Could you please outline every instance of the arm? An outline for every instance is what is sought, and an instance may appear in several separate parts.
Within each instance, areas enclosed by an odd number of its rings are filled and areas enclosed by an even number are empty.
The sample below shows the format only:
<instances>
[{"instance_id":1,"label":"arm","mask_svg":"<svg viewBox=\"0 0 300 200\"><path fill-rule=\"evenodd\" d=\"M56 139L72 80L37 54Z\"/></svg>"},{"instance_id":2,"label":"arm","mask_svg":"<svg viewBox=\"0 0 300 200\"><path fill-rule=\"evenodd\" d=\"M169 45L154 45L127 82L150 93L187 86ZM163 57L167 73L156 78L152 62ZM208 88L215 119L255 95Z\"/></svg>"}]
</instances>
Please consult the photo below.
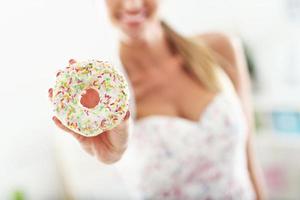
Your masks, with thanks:
<instances>
[{"instance_id":1,"label":"arm","mask_svg":"<svg viewBox=\"0 0 300 200\"><path fill-rule=\"evenodd\" d=\"M217 34L210 34L202 35L201 39L205 41L208 46L216 53L217 57L216 57L219 64L224 70L228 75L232 82L241 101L243 108L245 114L248 121L249 129L247 140L246 149L248 169L251 180L258 200L265 199L264 189L263 185L262 174L260 169L257 164L254 153L253 148L253 138L252 134L254 130L253 119L253 107L251 101L251 85L246 62L245 57L241 43L237 38L230 37L225 35L215 33Z\"/></svg>"}]
</instances>

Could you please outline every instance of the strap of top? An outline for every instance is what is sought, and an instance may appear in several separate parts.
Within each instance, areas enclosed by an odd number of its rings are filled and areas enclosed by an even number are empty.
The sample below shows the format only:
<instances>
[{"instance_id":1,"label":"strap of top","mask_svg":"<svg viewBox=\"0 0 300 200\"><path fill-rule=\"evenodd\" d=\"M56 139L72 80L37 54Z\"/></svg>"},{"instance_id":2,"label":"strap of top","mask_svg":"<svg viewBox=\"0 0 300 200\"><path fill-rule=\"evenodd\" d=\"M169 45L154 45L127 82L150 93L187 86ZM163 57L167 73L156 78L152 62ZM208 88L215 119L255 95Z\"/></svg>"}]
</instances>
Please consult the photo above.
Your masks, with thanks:
<instances>
[{"instance_id":1,"label":"strap of top","mask_svg":"<svg viewBox=\"0 0 300 200\"><path fill-rule=\"evenodd\" d=\"M217 69L217 76L219 80L221 88L221 91L228 95L232 96L232 95L236 96L237 94L233 84L229 77L226 73L222 68L218 66Z\"/></svg>"}]
</instances>

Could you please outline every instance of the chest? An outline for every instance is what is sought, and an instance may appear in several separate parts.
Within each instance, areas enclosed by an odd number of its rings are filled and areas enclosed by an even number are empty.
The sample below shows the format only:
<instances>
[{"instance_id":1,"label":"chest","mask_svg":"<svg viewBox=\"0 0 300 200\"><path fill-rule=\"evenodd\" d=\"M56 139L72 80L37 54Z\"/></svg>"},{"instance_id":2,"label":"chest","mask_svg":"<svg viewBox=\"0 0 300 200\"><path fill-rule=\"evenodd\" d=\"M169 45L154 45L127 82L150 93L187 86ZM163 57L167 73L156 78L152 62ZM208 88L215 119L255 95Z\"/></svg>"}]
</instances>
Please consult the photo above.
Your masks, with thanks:
<instances>
[{"instance_id":1,"label":"chest","mask_svg":"<svg viewBox=\"0 0 300 200\"><path fill-rule=\"evenodd\" d=\"M136 69L136 71L129 73L129 78L131 81L136 102L137 118L142 118L151 115L164 115L181 117L196 121L207 103L213 98L213 94L207 91L193 76L186 68L181 65L177 65L173 63L168 63L170 64L153 67L147 67L140 69Z\"/></svg>"}]
</instances>

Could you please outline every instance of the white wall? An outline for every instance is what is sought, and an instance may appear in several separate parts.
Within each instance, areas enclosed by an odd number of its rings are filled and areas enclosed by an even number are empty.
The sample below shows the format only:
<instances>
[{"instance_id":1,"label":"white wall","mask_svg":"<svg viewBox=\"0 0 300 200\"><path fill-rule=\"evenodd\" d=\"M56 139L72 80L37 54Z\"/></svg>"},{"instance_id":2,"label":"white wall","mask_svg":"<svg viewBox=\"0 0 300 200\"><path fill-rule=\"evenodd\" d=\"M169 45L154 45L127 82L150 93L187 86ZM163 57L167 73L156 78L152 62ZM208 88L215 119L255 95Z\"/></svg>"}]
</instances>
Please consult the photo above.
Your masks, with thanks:
<instances>
[{"instance_id":1,"label":"white wall","mask_svg":"<svg viewBox=\"0 0 300 200\"><path fill-rule=\"evenodd\" d=\"M52 112L47 97L47 89L53 85L55 72L66 64L69 58L83 59L92 58L97 58L113 60L112 56L116 45L115 34L112 30L107 20L103 0L23 0L0 1L0 4L0 95L0 194L0 199L6 199L12 190L20 188L25 191L27 196L31 199L57 199L69 194L74 195L82 199L116 198L123 199L128 198L127 193L115 172L114 168L105 166L97 162L83 153L78 144L68 135L55 128L51 120ZM267 68L272 68L278 61L272 62L272 58L285 53L277 45L286 46L288 31L284 17L282 0L227 0L188 0L184 1L174 0L164 0L162 11L163 16L180 31L187 34L194 34L208 30L223 30L242 34L255 51L262 74L263 83L267 85L276 81L263 73Z\"/></svg>"},{"instance_id":2,"label":"white wall","mask_svg":"<svg viewBox=\"0 0 300 200\"><path fill-rule=\"evenodd\" d=\"M70 137L64 135L55 128L51 120L52 112L47 96L48 87L53 86L56 70L65 66L69 58L83 59L88 58L106 58L112 50L111 34L101 14L97 14L92 1L56 1L30 0L28 1L1 1L0 6L1 31L0 38L1 71L0 86L0 108L1 112L0 121L1 126L0 133L1 137L0 144L0 199L6 199L10 192L16 189L24 190L31 199L57 199L63 195L61 179L58 173L58 167L55 163L57 156L56 148L53 144L53 136L57 136L61 140L62 145L69 145L75 149L80 149ZM84 153L81 158L87 157Z\"/></svg>"}]
</instances>

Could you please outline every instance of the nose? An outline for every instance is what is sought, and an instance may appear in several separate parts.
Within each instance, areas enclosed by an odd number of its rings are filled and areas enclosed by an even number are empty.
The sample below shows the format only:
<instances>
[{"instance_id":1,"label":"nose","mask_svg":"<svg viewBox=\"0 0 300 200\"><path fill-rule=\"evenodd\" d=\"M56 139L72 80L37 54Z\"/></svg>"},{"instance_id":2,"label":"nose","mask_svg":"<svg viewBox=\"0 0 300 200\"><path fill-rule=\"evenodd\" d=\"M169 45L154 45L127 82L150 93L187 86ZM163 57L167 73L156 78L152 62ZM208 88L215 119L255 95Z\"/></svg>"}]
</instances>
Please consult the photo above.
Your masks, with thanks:
<instances>
[{"instance_id":1,"label":"nose","mask_svg":"<svg viewBox=\"0 0 300 200\"><path fill-rule=\"evenodd\" d=\"M142 8L143 4L143 0L123 0L124 2L123 1L124 10L127 12L133 13L140 10Z\"/></svg>"}]
</instances>

